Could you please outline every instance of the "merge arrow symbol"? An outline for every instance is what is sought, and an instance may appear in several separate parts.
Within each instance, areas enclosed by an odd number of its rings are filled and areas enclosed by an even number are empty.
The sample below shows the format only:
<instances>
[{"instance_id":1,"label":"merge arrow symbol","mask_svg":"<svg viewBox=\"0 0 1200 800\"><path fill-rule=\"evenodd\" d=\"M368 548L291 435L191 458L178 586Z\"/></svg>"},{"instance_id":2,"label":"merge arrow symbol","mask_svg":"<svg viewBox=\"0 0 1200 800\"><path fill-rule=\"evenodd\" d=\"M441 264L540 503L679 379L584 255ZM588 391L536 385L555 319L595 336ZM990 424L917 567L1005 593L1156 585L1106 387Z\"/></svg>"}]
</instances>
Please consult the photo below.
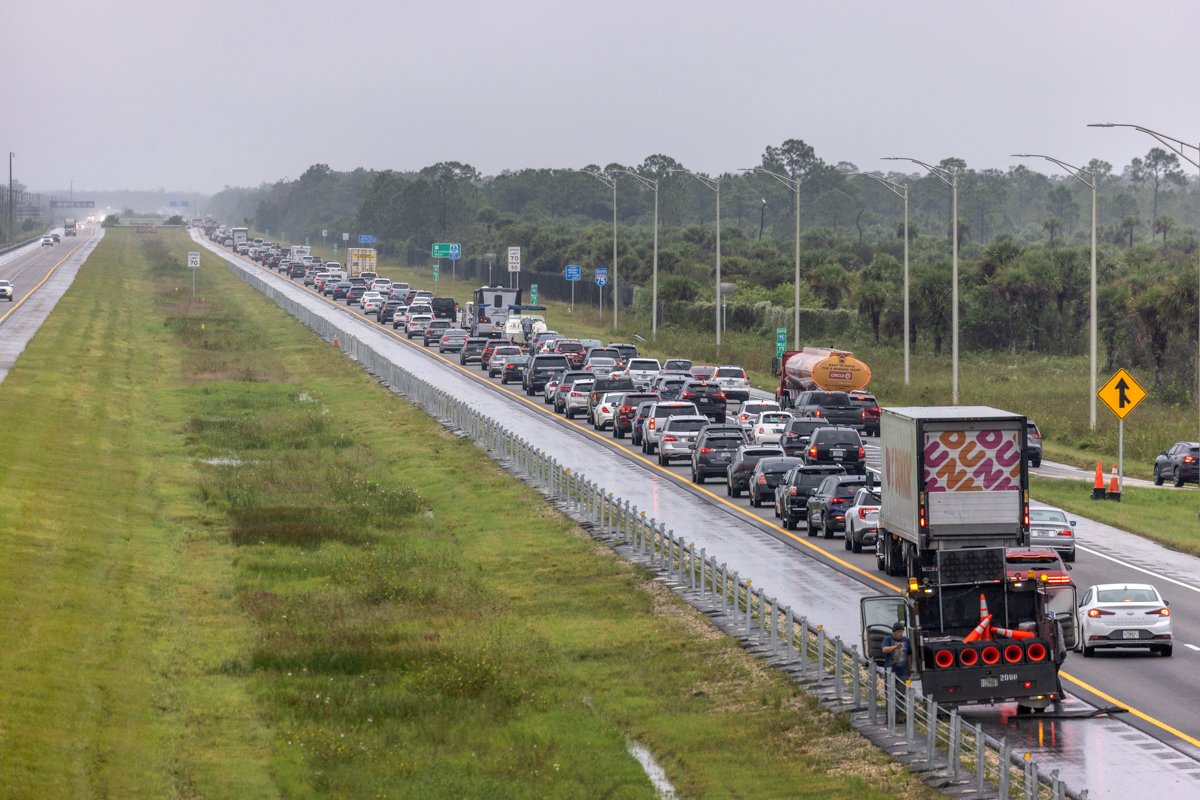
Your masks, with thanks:
<instances>
[{"instance_id":1,"label":"merge arrow symbol","mask_svg":"<svg viewBox=\"0 0 1200 800\"><path fill-rule=\"evenodd\" d=\"M1118 393L1118 405L1119 409L1123 409L1126 405L1131 403L1126 393L1129 388L1129 386L1122 377L1114 386Z\"/></svg>"}]
</instances>

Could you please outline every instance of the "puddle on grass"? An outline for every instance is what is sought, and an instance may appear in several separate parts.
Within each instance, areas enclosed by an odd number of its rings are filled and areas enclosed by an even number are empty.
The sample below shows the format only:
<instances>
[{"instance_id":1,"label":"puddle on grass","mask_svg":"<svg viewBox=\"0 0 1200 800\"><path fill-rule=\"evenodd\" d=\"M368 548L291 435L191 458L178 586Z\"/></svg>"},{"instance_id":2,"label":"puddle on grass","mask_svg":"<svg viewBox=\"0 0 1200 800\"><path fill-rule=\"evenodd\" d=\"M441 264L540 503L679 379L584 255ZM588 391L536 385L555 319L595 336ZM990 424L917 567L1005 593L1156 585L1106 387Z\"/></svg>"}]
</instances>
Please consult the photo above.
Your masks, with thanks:
<instances>
[{"instance_id":1,"label":"puddle on grass","mask_svg":"<svg viewBox=\"0 0 1200 800\"><path fill-rule=\"evenodd\" d=\"M228 466L237 467L245 464L244 460L234 457L213 457L215 458L201 459L201 462L213 466Z\"/></svg>"},{"instance_id":2,"label":"puddle on grass","mask_svg":"<svg viewBox=\"0 0 1200 800\"><path fill-rule=\"evenodd\" d=\"M627 750L639 763L645 771L656 791L659 800L680 800L678 793L667 778L665 772L655 759L648 749L630 739L627 743Z\"/></svg>"}]
</instances>

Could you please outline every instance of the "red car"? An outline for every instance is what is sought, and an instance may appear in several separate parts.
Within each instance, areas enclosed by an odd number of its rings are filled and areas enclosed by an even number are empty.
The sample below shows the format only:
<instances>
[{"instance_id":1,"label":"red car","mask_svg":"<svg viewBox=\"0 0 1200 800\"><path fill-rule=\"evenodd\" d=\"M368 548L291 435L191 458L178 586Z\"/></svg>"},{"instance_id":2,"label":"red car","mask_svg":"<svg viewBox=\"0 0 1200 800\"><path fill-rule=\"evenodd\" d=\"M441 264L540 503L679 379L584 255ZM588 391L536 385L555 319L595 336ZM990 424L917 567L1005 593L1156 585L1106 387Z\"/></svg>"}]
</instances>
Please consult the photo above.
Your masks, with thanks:
<instances>
[{"instance_id":1,"label":"red car","mask_svg":"<svg viewBox=\"0 0 1200 800\"><path fill-rule=\"evenodd\" d=\"M581 341L568 339L559 339L555 341L553 348L550 352L560 354L566 357L571 368L576 369L582 368L584 364L586 349Z\"/></svg>"}]
</instances>

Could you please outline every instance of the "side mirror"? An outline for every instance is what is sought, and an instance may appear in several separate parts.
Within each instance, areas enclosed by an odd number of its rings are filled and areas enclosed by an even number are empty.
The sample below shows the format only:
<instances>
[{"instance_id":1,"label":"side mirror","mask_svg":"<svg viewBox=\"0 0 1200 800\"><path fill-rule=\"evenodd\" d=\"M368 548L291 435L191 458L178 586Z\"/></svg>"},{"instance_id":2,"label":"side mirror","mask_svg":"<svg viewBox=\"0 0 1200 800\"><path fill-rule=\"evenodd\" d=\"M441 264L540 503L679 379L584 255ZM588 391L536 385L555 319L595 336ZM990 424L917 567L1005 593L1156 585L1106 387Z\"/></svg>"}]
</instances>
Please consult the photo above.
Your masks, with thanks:
<instances>
[{"instance_id":1,"label":"side mirror","mask_svg":"<svg viewBox=\"0 0 1200 800\"><path fill-rule=\"evenodd\" d=\"M1077 521L1075 520L1070 520L1069 523L1071 527L1075 527L1077 523Z\"/></svg>"},{"instance_id":2,"label":"side mirror","mask_svg":"<svg viewBox=\"0 0 1200 800\"><path fill-rule=\"evenodd\" d=\"M1073 568L1072 564L1068 563L1064 563L1064 564L1066 571L1071 571L1074 569Z\"/></svg>"}]
</instances>

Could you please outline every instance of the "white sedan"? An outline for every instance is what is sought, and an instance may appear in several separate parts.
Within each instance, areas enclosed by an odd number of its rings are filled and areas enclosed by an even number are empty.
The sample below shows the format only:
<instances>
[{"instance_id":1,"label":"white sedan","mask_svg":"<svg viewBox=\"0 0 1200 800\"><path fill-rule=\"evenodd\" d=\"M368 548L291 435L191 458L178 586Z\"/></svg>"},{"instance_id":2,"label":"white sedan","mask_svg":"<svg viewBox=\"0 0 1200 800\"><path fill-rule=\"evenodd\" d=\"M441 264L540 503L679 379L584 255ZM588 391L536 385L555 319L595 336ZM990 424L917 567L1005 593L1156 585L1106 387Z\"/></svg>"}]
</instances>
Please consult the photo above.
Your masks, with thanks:
<instances>
[{"instance_id":1,"label":"white sedan","mask_svg":"<svg viewBox=\"0 0 1200 800\"><path fill-rule=\"evenodd\" d=\"M592 412L592 425L597 430L604 430L609 428L613 425L613 421L619 402L625 391L619 391L604 394L595 405Z\"/></svg>"},{"instance_id":2,"label":"white sedan","mask_svg":"<svg viewBox=\"0 0 1200 800\"><path fill-rule=\"evenodd\" d=\"M792 419L792 415L788 412L776 411L763 411L755 421L751 430L754 443L759 445L771 443L779 444L783 434Z\"/></svg>"},{"instance_id":3,"label":"white sedan","mask_svg":"<svg viewBox=\"0 0 1200 800\"><path fill-rule=\"evenodd\" d=\"M1153 585L1146 584L1102 584L1089 587L1084 593L1077 610L1079 645L1085 657L1093 656L1097 648L1145 647L1164 656L1171 656L1173 648L1173 634L1171 614L1168 603Z\"/></svg>"}]
</instances>

